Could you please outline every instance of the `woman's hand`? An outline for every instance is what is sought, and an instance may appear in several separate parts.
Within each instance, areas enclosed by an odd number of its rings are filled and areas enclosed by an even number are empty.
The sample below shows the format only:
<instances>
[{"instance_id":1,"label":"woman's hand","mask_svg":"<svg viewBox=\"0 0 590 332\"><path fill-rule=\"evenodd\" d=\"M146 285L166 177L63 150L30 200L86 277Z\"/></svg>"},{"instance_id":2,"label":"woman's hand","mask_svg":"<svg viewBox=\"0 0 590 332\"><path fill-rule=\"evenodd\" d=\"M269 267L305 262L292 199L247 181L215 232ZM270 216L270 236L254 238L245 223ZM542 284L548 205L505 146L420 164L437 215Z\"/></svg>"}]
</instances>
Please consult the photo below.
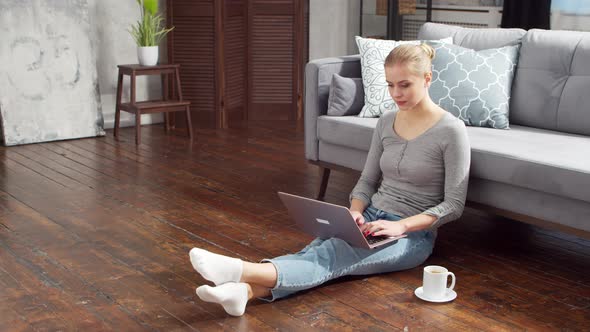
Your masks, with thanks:
<instances>
[{"instance_id":1,"label":"woman's hand","mask_svg":"<svg viewBox=\"0 0 590 332\"><path fill-rule=\"evenodd\" d=\"M361 212L354 210L350 210L351 214L353 217L358 226L365 224L365 220Z\"/></svg>"},{"instance_id":2,"label":"woman's hand","mask_svg":"<svg viewBox=\"0 0 590 332\"><path fill-rule=\"evenodd\" d=\"M360 228L364 235L370 234L373 236L382 236L395 237L403 235L407 231L407 227L404 222L398 221L377 220L377 221L366 223Z\"/></svg>"}]
</instances>

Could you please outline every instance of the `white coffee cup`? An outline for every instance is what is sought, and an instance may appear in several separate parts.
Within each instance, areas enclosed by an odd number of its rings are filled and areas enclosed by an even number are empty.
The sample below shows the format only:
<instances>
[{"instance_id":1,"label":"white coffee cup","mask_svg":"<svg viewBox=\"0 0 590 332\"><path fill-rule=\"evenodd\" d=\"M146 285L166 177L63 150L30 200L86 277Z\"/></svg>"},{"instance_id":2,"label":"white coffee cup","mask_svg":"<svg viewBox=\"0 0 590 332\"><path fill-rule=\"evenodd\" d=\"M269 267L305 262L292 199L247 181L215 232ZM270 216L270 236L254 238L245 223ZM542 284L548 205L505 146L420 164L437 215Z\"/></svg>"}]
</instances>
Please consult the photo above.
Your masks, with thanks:
<instances>
[{"instance_id":1,"label":"white coffee cup","mask_svg":"<svg viewBox=\"0 0 590 332\"><path fill-rule=\"evenodd\" d=\"M449 291L454 289L455 283L455 275L447 269L441 266L432 265L424 267L423 278L423 294L427 297L433 299L439 299L444 298ZM447 288L448 275L452 277L451 287Z\"/></svg>"}]
</instances>

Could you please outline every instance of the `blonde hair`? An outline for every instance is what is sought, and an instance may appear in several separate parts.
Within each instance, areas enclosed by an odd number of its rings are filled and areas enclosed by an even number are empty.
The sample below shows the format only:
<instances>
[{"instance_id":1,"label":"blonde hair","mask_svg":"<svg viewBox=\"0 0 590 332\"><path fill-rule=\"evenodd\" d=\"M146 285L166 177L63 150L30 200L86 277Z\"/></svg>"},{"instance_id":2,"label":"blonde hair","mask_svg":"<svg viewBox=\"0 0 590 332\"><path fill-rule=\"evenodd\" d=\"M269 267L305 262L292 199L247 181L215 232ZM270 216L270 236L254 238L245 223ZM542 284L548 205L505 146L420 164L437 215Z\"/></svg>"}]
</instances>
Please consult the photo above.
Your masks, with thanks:
<instances>
[{"instance_id":1,"label":"blonde hair","mask_svg":"<svg viewBox=\"0 0 590 332\"><path fill-rule=\"evenodd\" d=\"M393 49L386 58L384 65L386 67L392 66L396 64L406 64L414 74L422 75L431 71L432 60L435 55L435 50L430 45L423 43L418 45L410 44L403 44Z\"/></svg>"}]
</instances>

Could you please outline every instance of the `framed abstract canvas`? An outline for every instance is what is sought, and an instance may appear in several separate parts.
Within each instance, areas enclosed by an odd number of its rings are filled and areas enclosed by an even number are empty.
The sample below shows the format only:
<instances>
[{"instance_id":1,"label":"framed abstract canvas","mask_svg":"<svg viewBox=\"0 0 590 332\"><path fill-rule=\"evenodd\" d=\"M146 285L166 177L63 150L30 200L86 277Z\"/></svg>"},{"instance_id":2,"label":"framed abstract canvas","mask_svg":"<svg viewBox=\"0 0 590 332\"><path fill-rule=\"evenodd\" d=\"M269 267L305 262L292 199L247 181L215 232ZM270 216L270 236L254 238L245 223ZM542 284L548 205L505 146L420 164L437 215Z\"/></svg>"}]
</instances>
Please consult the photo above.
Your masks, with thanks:
<instances>
[{"instance_id":1,"label":"framed abstract canvas","mask_svg":"<svg viewBox=\"0 0 590 332\"><path fill-rule=\"evenodd\" d=\"M2 39L0 46L0 113L4 145L15 145L104 135L103 121L96 69L96 57L92 42L88 11L88 4L86 0L40 1L28 0L3 0L0 4L0 35Z\"/></svg>"}]
</instances>

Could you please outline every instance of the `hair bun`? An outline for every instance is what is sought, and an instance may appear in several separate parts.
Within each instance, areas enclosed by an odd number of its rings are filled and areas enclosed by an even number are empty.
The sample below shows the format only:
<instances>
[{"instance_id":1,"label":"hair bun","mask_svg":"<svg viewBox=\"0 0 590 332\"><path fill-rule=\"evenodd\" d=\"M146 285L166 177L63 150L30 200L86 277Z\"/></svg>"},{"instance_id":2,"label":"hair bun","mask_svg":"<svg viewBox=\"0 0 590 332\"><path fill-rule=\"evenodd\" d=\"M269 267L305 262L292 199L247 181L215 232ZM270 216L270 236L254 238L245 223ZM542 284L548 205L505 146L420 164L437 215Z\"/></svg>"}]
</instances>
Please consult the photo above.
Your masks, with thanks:
<instances>
[{"instance_id":1,"label":"hair bun","mask_svg":"<svg viewBox=\"0 0 590 332\"><path fill-rule=\"evenodd\" d=\"M394 48L385 59L384 66L385 67L391 66L398 63L408 67L413 73L421 75L432 71L432 61L435 51L430 45L422 43L422 44L405 43Z\"/></svg>"},{"instance_id":2,"label":"hair bun","mask_svg":"<svg viewBox=\"0 0 590 332\"><path fill-rule=\"evenodd\" d=\"M435 55L435 51L433 47L428 44L425 43L421 43L419 46L426 54L430 59L431 60L433 59Z\"/></svg>"}]
</instances>

